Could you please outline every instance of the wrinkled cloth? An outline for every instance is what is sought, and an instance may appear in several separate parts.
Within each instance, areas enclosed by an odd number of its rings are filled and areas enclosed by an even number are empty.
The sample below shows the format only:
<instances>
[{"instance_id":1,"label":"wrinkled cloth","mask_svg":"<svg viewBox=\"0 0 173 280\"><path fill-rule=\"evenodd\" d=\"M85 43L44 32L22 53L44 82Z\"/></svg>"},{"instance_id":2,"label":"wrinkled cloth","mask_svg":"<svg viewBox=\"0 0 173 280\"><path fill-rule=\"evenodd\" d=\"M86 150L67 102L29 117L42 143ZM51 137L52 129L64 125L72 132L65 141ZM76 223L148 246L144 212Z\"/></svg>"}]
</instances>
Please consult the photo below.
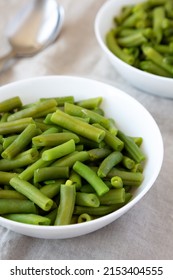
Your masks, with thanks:
<instances>
[{"instance_id":1,"label":"wrinkled cloth","mask_svg":"<svg viewBox=\"0 0 173 280\"><path fill-rule=\"evenodd\" d=\"M28 260L53 259L70 260L77 259L81 260L88 259L99 260L103 259L120 260L136 260L173 259L173 172L173 99L168 99L148 94L135 88L124 80L112 66L104 55L97 42L94 31L94 23L97 12L105 1L101 0L97 1L93 0L62 0L58 2L64 6L65 12L65 19L63 28L61 33L57 40L50 46L33 57L17 59L7 71L0 74L0 85L2 86L9 83L32 77L48 75L69 75L86 77L102 81L110 84L124 91L133 97L146 107L156 121L159 127L163 137L164 147L164 160L160 174L153 186L145 196L131 210L109 225L92 233L79 237L62 240L52 240L33 238L18 234L0 226L0 260ZM7 5L6 1L0 1L0 8L1 12L0 23L0 34L1 38L0 51L1 54L5 53L9 47L5 34L6 25L10 19L21 6L28 1L16 0L9 0Z\"/></svg>"}]
</instances>

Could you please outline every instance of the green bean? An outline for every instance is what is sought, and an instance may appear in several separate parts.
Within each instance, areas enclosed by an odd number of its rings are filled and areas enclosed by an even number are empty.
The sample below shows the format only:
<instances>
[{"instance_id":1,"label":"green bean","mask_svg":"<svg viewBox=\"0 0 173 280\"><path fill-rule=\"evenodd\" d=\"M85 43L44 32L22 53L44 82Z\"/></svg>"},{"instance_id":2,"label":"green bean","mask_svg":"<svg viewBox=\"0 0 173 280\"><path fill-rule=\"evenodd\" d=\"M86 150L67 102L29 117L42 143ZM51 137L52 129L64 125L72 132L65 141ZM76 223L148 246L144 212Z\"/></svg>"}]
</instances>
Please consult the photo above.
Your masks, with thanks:
<instances>
[{"instance_id":1,"label":"green bean","mask_svg":"<svg viewBox=\"0 0 173 280\"><path fill-rule=\"evenodd\" d=\"M55 197L58 193L59 195L60 189L61 184L64 184L65 183L65 179L59 179L57 180L53 183L51 183L47 184L40 188L40 191L48 197L51 198Z\"/></svg>"},{"instance_id":2,"label":"green bean","mask_svg":"<svg viewBox=\"0 0 173 280\"><path fill-rule=\"evenodd\" d=\"M142 173L140 172L135 172L120 170L116 168L112 168L112 170L108 173L107 178L111 178L115 176L117 176L121 177L122 181L123 181L123 185L125 185L137 187L142 183L144 177Z\"/></svg>"},{"instance_id":3,"label":"green bean","mask_svg":"<svg viewBox=\"0 0 173 280\"><path fill-rule=\"evenodd\" d=\"M51 211L46 215L44 217L48 218L50 221L50 225L54 225L55 220L57 215L57 209L58 208L54 209Z\"/></svg>"},{"instance_id":4,"label":"green bean","mask_svg":"<svg viewBox=\"0 0 173 280\"><path fill-rule=\"evenodd\" d=\"M22 102L19 96L15 96L0 102L0 113L5 112L9 112L15 109L17 109L21 107L22 106Z\"/></svg>"},{"instance_id":5,"label":"green bean","mask_svg":"<svg viewBox=\"0 0 173 280\"><path fill-rule=\"evenodd\" d=\"M48 166L50 167L45 167L39 168L34 171L34 183L42 182L48 180L53 179L68 178L69 176L69 168L66 166L59 166L61 167L55 166Z\"/></svg>"},{"instance_id":6,"label":"green bean","mask_svg":"<svg viewBox=\"0 0 173 280\"><path fill-rule=\"evenodd\" d=\"M96 193L100 196L109 191L109 189L106 185L102 180L100 177L98 177L96 173L89 167L83 163L82 163L78 161L73 165L73 170L75 171L83 178L89 183L90 183L93 188L95 189Z\"/></svg>"},{"instance_id":7,"label":"green bean","mask_svg":"<svg viewBox=\"0 0 173 280\"><path fill-rule=\"evenodd\" d=\"M123 21L124 23L124 20L130 16L133 11L133 5L126 5L128 6L124 6L122 9L120 14L118 14L115 18L114 16L114 20L119 26Z\"/></svg>"},{"instance_id":8,"label":"green bean","mask_svg":"<svg viewBox=\"0 0 173 280\"><path fill-rule=\"evenodd\" d=\"M114 54L119 58L125 62L131 65L133 65L134 61L134 57L131 55L126 54L121 48L118 44L116 37L115 39L115 34L114 30L112 30L108 32L106 36L106 43L108 46L108 47L113 54Z\"/></svg>"},{"instance_id":9,"label":"green bean","mask_svg":"<svg viewBox=\"0 0 173 280\"><path fill-rule=\"evenodd\" d=\"M26 180L26 181L31 179L34 175L34 171L39 168L44 167L48 167L46 166L52 165L50 164L54 161L45 161L41 158L40 157L37 161L27 167L23 172L19 174L19 176L22 180Z\"/></svg>"},{"instance_id":10,"label":"green bean","mask_svg":"<svg viewBox=\"0 0 173 280\"><path fill-rule=\"evenodd\" d=\"M45 217L35 214L7 214L3 216L7 219L8 219L18 222L23 223L37 225L50 225L51 220L49 218Z\"/></svg>"},{"instance_id":11,"label":"green bean","mask_svg":"<svg viewBox=\"0 0 173 280\"><path fill-rule=\"evenodd\" d=\"M83 145L86 149L98 148L102 148L105 147L105 143L106 142L102 141L99 143L94 141L81 136L79 136L80 140L80 141L79 143Z\"/></svg>"},{"instance_id":12,"label":"green bean","mask_svg":"<svg viewBox=\"0 0 173 280\"><path fill-rule=\"evenodd\" d=\"M66 225L70 224L74 209L75 202L76 196L76 192L75 187L72 183L71 185L71 181L67 181L65 185L62 184L60 188L60 203L58 209L57 215L55 220L54 225Z\"/></svg>"},{"instance_id":13,"label":"green bean","mask_svg":"<svg viewBox=\"0 0 173 280\"><path fill-rule=\"evenodd\" d=\"M110 154L103 160L99 166L99 168L97 172L98 176L101 177L106 177L109 172L113 167L119 163L120 163L123 158L123 154L122 153L118 151L115 151Z\"/></svg>"},{"instance_id":14,"label":"green bean","mask_svg":"<svg viewBox=\"0 0 173 280\"><path fill-rule=\"evenodd\" d=\"M42 192L33 185L27 181L23 180L16 176L10 180L10 184L15 190L24 195L29 199L32 201L42 209L46 211L50 210L53 204L53 201L49 198L45 196Z\"/></svg>"},{"instance_id":15,"label":"green bean","mask_svg":"<svg viewBox=\"0 0 173 280\"><path fill-rule=\"evenodd\" d=\"M1 156L6 159L11 159L13 158L26 148L31 141L33 136L35 136L38 132L38 131L35 124L31 124L27 126L19 135L2 153Z\"/></svg>"},{"instance_id":16,"label":"green bean","mask_svg":"<svg viewBox=\"0 0 173 280\"><path fill-rule=\"evenodd\" d=\"M78 189L79 191L82 185L82 180L80 175L78 174L73 170L72 169L69 177L69 180L72 182L76 189L76 192Z\"/></svg>"},{"instance_id":17,"label":"green bean","mask_svg":"<svg viewBox=\"0 0 173 280\"><path fill-rule=\"evenodd\" d=\"M83 107L68 103L65 103L64 109L66 113L70 115L79 117L84 118L89 118L91 123L98 123L104 127L107 128L109 127L109 120L103 116Z\"/></svg>"},{"instance_id":18,"label":"green bean","mask_svg":"<svg viewBox=\"0 0 173 280\"><path fill-rule=\"evenodd\" d=\"M32 148L30 149L25 151L17 155L15 158L11 159L0 159L0 170L3 171L11 171L15 169L30 165L31 164L35 162L38 159L39 155L39 154L36 148Z\"/></svg>"},{"instance_id":19,"label":"green bean","mask_svg":"<svg viewBox=\"0 0 173 280\"><path fill-rule=\"evenodd\" d=\"M0 134L3 135L9 134L18 133L22 132L29 124L34 123L33 119L29 117L30 118L23 118L18 120L5 122L4 123L0 123Z\"/></svg>"},{"instance_id":20,"label":"green bean","mask_svg":"<svg viewBox=\"0 0 173 280\"><path fill-rule=\"evenodd\" d=\"M118 138L120 137L115 136L110 132L107 130L103 128L98 124L94 124L95 127L96 125L96 127L104 129L105 133L104 142L110 147L114 150L119 151L120 151L124 148L124 144L122 140L120 139Z\"/></svg>"},{"instance_id":21,"label":"green bean","mask_svg":"<svg viewBox=\"0 0 173 280\"><path fill-rule=\"evenodd\" d=\"M143 167L141 163L136 163L135 166L130 170L133 172L138 172L142 173L143 171Z\"/></svg>"},{"instance_id":22,"label":"green bean","mask_svg":"<svg viewBox=\"0 0 173 280\"><path fill-rule=\"evenodd\" d=\"M101 204L100 203L98 196L96 194L92 193L76 192L76 198L75 205L85 206L92 207L97 207Z\"/></svg>"},{"instance_id":23,"label":"green bean","mask_svg":"<svg viewBox=\"0 0 173 280\"><path fill-rule=\"evenodd\" d=\"M143 138L141 137L131 137L136 144L137 145L140 147L143 142Z\"/></svg>"},{"instance_id":24,"label":"green bean","mask_svg":"<svg viewBox=\"0 0 173 280\"><path fill-rule=\"evenodd\" d=\"M153 48L149 46L143 46L142 49L143 53L145 54L148 59L152 61L159 66L167 71L172 75L173 75L173 69L172 65L170 65L166 63L165 64L164 57L162 55Z\"/></svg>"},{"instance_id":25,"label":"green bean","mask_svg":"<svg viewBox=\"0 0 173 280\"><path fill-rule=\"evenodd\" d=\"M48 107L49 109L56 106L57 104L57 102L53 99L49 100L48 100L41 102L35 103L33 106L26 108L22 110L20 110L12 114L8 117L8 121L13 121L24 118L31 117L35 117L38 113L43 112L44 112L45 108L47 111Z\"/></svg>"},{"instance_id":26,"label":"green bean","mask_svg":"<svg viewBox=\"0 0 173 280\"><path fill-rule=\"evenodd\" d=\"M171 74L166 70L162 68L155 63L151 61L147 60L145 61L141 61L139 65L139 68L144 71L157 75L165 77L169 77L169 78L173 77L173 74ZM165 59L163 60L167 63L165 60Z\"/></svg>"},{"instance_id":27,"label":"green bean","mask_svg":"<svg viewBox=\"0 0 173 280\"><path fill-rule=\"evenodd\" d=\"M2 113L1 116L0 123L8 122L7 121L7 120L10 114L9 112L5 112L7 113Z\"/></svg>"},{"instance_id":28,"label":"green bean","mask_svg":"<svg viewBox=\"0 0 173 280\"><path fill-rule=\"evenodd\" d=\"M118 205L101 205L98 207L79 206L77 204L74 208L74 214L76 215L80 215L84 213L87 213L88 215L99 216L103 216L113 212L114 211L121 207L122 205L116 204Z\"/></svg>"},{"instance_id":29,"label":"green bean","mask_svg":"<svg viewBox=\"0 0 173 280\"><path fill-rule=\"evenodd\" d=\"M146 18L146 14L143 10L140 10L136 11L136 12L129 15L121 24L123 27L135 27L137 22L139 21L137 20L144 20Z\"/></svg>"},{"instance_id":30,"label":"green bean","mask_svg":"<svg viewBox=\"0 0 173 280\"><path fill-rule=\"evenodd\" d=\"M19 199L26 200L27 198L25 196L14 190L8 189L3 189L1 190L0 191L0 199L4 198L7 199Z\"/></svg>"},{"instance_id":31,"label":"green bean","mask_svg":"<svg viewBox=\"0 0 173 280\"><path fill-rule=\"evenodd\" d=\"M74 96L63 96L61 97L54 97L44 98L40 98L40 101L43 101L52 99L56 100L57 104L57 106L63 106L65 102L72 103L74 103Z\"/></svg>"},{"instance_id":32,"label":"green bean","mask_svg":"<svg viewBox=\"0 0 173 280\"><path fill-rule=\"evenodd\" d=\"M79 151L75 151L55 161L52 165L53 166L65 166L72 167L75 162L78 161L83 162L88 160L89 159L89 155L87 151L83 151L77 152Z\"/></svg>"},{"instance_id":33,"label":"green bean","mask_svg":"<svg viewBox=\"0 0 173 280\"><path fill-rule=\"evenodd\" d=\"M100 97L94 97L92 98L84 99L77 102L76 103L77 105L83 107L87 109L94 109L100 106L102 102L102 99L104 98Z\"/></svg>"},{"instance_id":34,"label":"green bean","mask_svg":"<svg viewBox=\"0 0 173 280\"><path fill-rule=\"evenodd\" d=\"M77 223L81 223L86 222L93 220L93 217L90 215L86 213L82 213L84 214L79 215L77 222Z\"/></svg>"},{"instance_id":35,"label":"green bean","mask_svg":"<svg viewBox=\"0 0 173 280\"><path fill-rule=\"evenodd\" d=\"M147 40L143 34L141 33L143 32L137 32L139 33L135 33L122 38L117 38L117 40L118 44L122 47L128 47L128 48L132 47L136 47L140 46L145 43L147 42Z\"/></svg>"},{"instance_id":36,"label":"green bean","mask_svg":"<svg viewBox=\"0 0 173 280\"><path fill-rule=\"evenodd\" d=\"M110 190L109 189L109 193L108 191L107 193L103 195L99 198L101 206L102 205L112 205L125 202L125 192L124 188L115 188Z\"/></svg>"},{"instance_id":37,"label":"green bean","mask_svg":"<svg viewBox=\"0 0 173 280\"><path fill-rule=\"evenodd\" d=\"M157 45L158 44L161 42L163 36L162 27L162 23L165 17L165 10L163 6L159 6L153 9L153 29L155 36Z\"/></svg>"},{"instance_id":38,"label":"green bean","mask_svg":"<svg viewBox=\"0 0 173 280\"><path fill-rule=\"evenodd\" d=\"M132 138L128 136L121 131L119 129L118 133L118 137L124 142L124 147L127 151L131 157L133 159L137 162L139 163L140 162L144 160L145 160L145 156L143 152L135 143Z\"/></svg>"},{"instance_id":39,"label":"green bean","mask_svg":"<svg viewBox=\"0 0 173 280\"><path fill-rule=\"evenodd\" d=\"M55 147L49 149L44 151L42 155L42 159L45 161L48 161L57 159L71 153L75 151L75 143L73 139L72 139L68 141Z\"/></svg>"},{"instance_id":40,"label":"green bean","mask_svg":"<svg viewBox=\"0 0 173 280\"><path fill-rule=\"evenodd\" d=\"M88 151L89 157L90 160L93 161L107 157L111 152L112 151L108 148L94 148L96 149L92 149Z\"/></svg>"},{"instance_id":41,"label":"green bean","mask_svg":"<svg viewBox=\"0 0 173 280\"><path fill-rule=\"evenodd\" d=\"M92 140L97 142L100 143L103 139L105 135L105 133L103 130L96 128L89 124L83 122L78 119L75 119L74 117L67 114L59 110L58 110L52 115L51 119L54 123L59 125L63 127L72 131L73 132Z\"/></svg>"},{"instance_id":42,"label":"green bean","mask_svg":"<svg viewBox=\"0 0 173 280\"><path fill-rule=\"evenodd\" d=\"M105 37L105 40L109 50L116 56L125 62L133 66L149 73L165 77L172 78L173 73L172 66L164 60L166 54L171 54L173 49L169 45L172 40L173 15L172 8L173 7L172 0L147 0L141 3L135 3L131 5L126 5L121 9L119 14L114 17L115 26L108 31ZM132 47L135 47L135 51L132 51Z\"/></svg>"},{"instance_id":43,"label":"green bean","mask_svg":"<svg viewBox=\"0 0 173 280\"><path fill-rule=\"evenodd\" d=\"M111 185L115 188L122 188L123 186L123 182L122 178L118 176L115 176L111 178Z\"/></svg>"},{"instance_id":44,"label":"green bean","mask_svg":"<svg viewBox=\"0 0 173 280\"><path fill-rule=\"evenodd\" d=\"M11 179L12 178L17 175L15 174L17 173L12 172L0 171L0 185L8 185Z\"/></svg>"},{"instance_id":45,"label":"green bean","mask_svg":"<svg viewBox=\"0 0 173 280\"><path fill-rule=\"evenodd\" d=\"M80 189L80 192L89 193L95 193L95 191L93 187L89 184L83 184Z\"/></svg>"},{"instance_id":46,"label":"green bean","mask_svg":"<svg viewBox=\"0 0 173 280\"><path fill-rule=\"evenodd\" d=\"M58 133L52 133L48 134L46 133L33 137L32 140L33 144L37 146L56 146L64 143L72 139L76 142L74 143L78 143L80 139L79 138L76 134L68 132L62 132Z\"/></svg>"},{"instance_id":47,"label":"green bean","mask_svg":"<svg viewBox=\"0 0 173 280\"><path fill-rule=\"evenodd\" d=\"M135 165L135 161L127 156L123 156L122 160L121 164L122 162L122 165L128 169L132 169Z\"/></svg>"},{"instance_id":48,"label":"green bean","mask_svg":"<svg viewBox=\"0 0 173 280\"><path fill-rule=\"evenodd\" d=\"M19 136L17 135L13 135L3 138L3 147L4 151L13 141L14 143L14 140Z\"/></svg>"},{"instance_id":49,"label":"green bean","mask_svg":"<svg viewBox=\"0 0 173 280\"><path fill-rule=\"evenodd\" d=\"M4 198L0 199L0 214L2 215L10 213L31 213L36 214L37 212L37 210L35 204L31 201L27 200L15 199L7 199Z\"/></svg>"},{"instance_id":50,"label":"green bean","mask_svg":"<svg viewBox=\"0 0 173 280\"><path fill-rule=\"evenodd\" d=\"M115 136L117 135L118 129L114 120L115 119L109 118L108 121L109 119L109 124L108 131Z\"/></svg>"}]
</instances>

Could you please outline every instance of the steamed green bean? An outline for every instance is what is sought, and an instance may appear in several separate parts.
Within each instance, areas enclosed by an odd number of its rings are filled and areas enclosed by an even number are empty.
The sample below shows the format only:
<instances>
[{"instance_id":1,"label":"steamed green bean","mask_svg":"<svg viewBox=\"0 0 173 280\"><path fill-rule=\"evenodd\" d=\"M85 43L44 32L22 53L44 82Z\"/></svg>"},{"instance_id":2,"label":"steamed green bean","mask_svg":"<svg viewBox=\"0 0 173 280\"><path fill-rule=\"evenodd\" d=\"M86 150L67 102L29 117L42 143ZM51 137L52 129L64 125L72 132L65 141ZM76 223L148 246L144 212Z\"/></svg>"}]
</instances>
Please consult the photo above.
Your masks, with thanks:
<instances>
[{"instance_id":1,"label":"steamed green bean","mask_svg":"<svg viewBox=\"0 0 173 280\"><path fill-rule=\"evenodd\" d=\"M6 107L1 113L0 132L0 215L11 220L36 225L49 225L54 226L85 222L110 213L124 206L131 198L130 187L139 187L144 178L143 171L146 156L142 150L142 137L129 137L122 133L113 119L107 117L101 106L103 101L102 97L95 97L77 101L72 96L63 98L44 98L34 103L23 105L17 97L14 105L10 104L9 111L7 109L7 102L0 102L0 108Z\"/></svg>"}]
</instances>

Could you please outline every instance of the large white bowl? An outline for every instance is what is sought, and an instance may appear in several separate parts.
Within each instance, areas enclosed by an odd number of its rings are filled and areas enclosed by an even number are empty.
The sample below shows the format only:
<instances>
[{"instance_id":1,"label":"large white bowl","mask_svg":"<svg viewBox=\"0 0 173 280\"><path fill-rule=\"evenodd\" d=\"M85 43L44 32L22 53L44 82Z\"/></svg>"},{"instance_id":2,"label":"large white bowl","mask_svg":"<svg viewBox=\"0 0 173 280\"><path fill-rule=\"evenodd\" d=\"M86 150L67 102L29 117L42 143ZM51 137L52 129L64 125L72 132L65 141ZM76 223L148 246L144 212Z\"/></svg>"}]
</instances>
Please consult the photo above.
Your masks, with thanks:
<instances>
[{"instance_id":1,"label":"large white bowl","mask_svg":"<svg viewBox=\"0 0 173 280\"><path fill-rule=\"evenodd\" d=\"M53 239L61 239L79 236L92 232L101 228L114 221L129 210L147 193L155 181L160 171L163 159L163 144L160 131L155 121L148 111L138 102L132 97L118 89L98 81L78 77L58 76L46 76L20 81L6 85L0 88L0 101L17 95L21 97L23 103L28 103L36 101L41 97L60 96L74 95L76 100L97 96L103 96L103 102L102 107L107 115L105 116L114 118L122 131L132 136L140 136L144 138L143 149L147 157L144 172L144 180L140 187L136 189L133 199L126 205L120 209L112 213L89 222L74 225L60 226L35 226L16 222L0 217L0 225L22 234L34 237Z\"/></svg>"},{"instance_id":2,"label":"large white bowl","mask_svg":"<svg viewBox=\"0 0 173 280\"><path fill-rule=\"evenodd\" d=\"M105 42L105 38L106 34L111 28L115 26L113 22L113 18L120 13L121 9L124 5L135 4L140 2L144 2L144 0L120 0L122 1L114 0L110 0L105 2L105 4L101 7L96 16L95 23L95 32L97 40L101 48L105 54L108 58L110 62L121 75L124 79L137 88L152 94L157 95L163 97L173 98L173 79L159 76L145 72L141 70L129 65L121 60L112 53L108 48Z\"/></svg>"}]
</instances>

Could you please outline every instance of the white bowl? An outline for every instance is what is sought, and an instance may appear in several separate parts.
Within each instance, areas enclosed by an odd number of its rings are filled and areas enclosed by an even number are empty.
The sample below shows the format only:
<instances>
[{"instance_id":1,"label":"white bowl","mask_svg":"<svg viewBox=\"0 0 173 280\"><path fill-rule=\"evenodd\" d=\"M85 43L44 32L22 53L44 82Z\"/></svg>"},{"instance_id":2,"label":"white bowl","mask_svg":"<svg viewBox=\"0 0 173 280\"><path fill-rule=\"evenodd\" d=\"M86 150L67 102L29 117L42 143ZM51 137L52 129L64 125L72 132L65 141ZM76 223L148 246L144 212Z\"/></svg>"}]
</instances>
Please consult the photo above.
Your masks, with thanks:
<instances>
[{"instance_id":1,"label":"white bowl","mask_svg":"<svg viewBox=\"0 0 173 280\"><path fill-rule=\"evenodd\" d=\"M163 97L173 98L173 79L159 76L145 72L141 70L129 65L121 60L117 57L110 51L106 45L105 40L105 35L111 28L115 26L113 22L113 18L120 13L121 9L124 5L134 4L144 2L144 0L123 0L119 1L115 0L110 0L105 2L105 4L101 7L96 16L95 23L95 32L97 40L101 48L115 69L120 73L122 77L135 87L143 91L156 95Z\"/></svg>"},{"instance_id":2,"label":"white bowl","mask_svg":"<svg viewBox=\"0 0 173 280\"><path fill-rule=\"evenodd\" d=\"M114 221L129 210L147 193L155 181L160 171L163 159L163 143L160 131L155 121L148 111L137 101L126 93L125 93L118 89L98 81L78 77L58 76L45 76L16 82L0 87L0 101L17 95L21 97L23 103L28 103L36 101L41 97L60 96L74 95L76 100L97 96L103 96L103 101L102 108L104 109L106 116L114 118L121 129L123 131L129 135L143 137L143 150L147 157L147 158L144 170L144 180L141 185L141 186L136 189L133 199L126 205L120 209L103 217L84 223L74 225L58 226L35 226L16 222L0 217L0 225L22 234L38 238L61 239L74 237L90 233L103 227Z\"/></svg>"}]
</instances>

